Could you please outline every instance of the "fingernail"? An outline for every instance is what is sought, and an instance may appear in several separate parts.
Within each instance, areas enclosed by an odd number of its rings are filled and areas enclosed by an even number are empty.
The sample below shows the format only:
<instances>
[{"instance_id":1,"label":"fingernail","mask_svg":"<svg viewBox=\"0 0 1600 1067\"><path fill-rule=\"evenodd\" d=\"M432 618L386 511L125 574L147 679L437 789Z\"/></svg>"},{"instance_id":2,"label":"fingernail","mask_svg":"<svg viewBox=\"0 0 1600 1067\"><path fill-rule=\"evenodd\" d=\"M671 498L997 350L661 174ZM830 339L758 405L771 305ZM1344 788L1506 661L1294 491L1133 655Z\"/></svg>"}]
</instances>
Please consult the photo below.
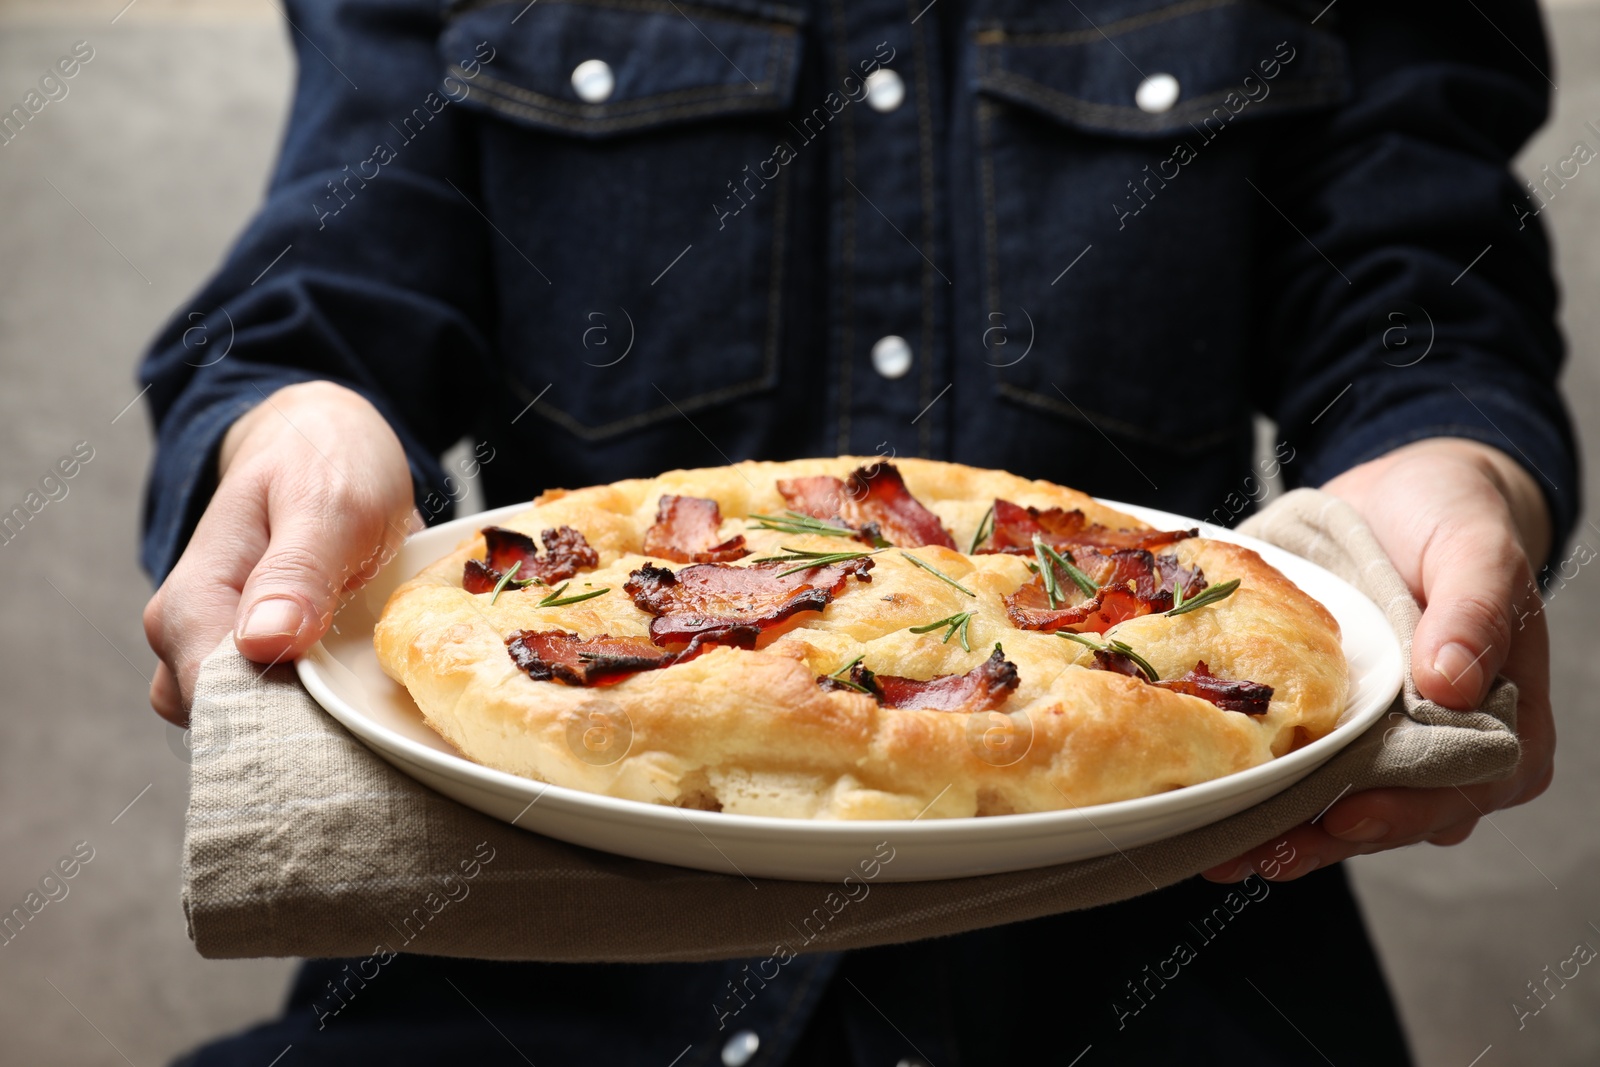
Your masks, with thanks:
<instances>
[{"instance_id":1,"label":"fingernail","mask_svg":"<svg viewBox=\"0 0 1600 1067\"><path fill-rule=\"evenodd\" d=\"M1476 704L1479 700L1484 688L1484 677L1481 665L1482 653L1476 655L1461 643L1451 642L1444 645L1437 653L1433 665L1433 670L1440 675L1464 698Z\"/></svg>"},{"instance_id":2,"label":"fingernail","mask_svg":"<svg viewBox=\"0 0 1600 1067\"><path fill-rule=\"evenodd\" d=\"M259 601L251 608L239 630L239 637L247 639L258 639L274 637L292 637L298 634L304 625L304 614L298 603L290 599L281 597L269 597Z\"/></svg>"},{"instance_id":3,"label":"fingernail","mask_svg":"<svg viewBox=\"0 0 1600 1067\"><path fill-rule=\"evenodd\" d=\"M1359 843L1369 843L1378 841L1388 836L1391 832L1391 826L1383 821L1371 818L1364 818L1342 831L1329 828L1327 833L1342 840Z\"/></svg>"}]
</instances>

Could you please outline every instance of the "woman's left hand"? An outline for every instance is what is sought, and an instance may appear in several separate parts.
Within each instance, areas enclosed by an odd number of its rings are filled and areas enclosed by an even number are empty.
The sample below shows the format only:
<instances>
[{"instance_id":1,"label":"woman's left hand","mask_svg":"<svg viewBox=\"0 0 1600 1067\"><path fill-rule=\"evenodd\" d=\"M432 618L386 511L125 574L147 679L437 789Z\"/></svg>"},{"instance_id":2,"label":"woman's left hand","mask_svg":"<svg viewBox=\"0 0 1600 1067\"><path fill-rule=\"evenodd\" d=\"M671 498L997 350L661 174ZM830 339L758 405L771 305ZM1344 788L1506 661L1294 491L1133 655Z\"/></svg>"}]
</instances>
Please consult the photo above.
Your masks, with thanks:
<instances>
[{"instance_id":1,"label":"woman's left hand","mask_svg":"<svg viewBox=\"0 0 1600 1067\"><path fill-rule=\"evenodd\" d=\"M1438 438L1409 445L1341 474L1322 488L1350 503L1363 516L1424 610L1413 641L1412 672L1421 695L1450 709L1467 710L1479 707L1498 673L1518 684L1517 730L1522 746L1521 762L1509 779L1461 788L1382 788L1343 796L1317 819L1203 874L1213 881L1232 883L1258 871L1275 880L1290 880L1349 857L1423 842L1453 846L1469 837L1481 816L1534 799L1548 787L1552 776L1555 735L1549 696L1548 633L1530 562L1546 558L1550 543L1550 518L1541 490L1524 468L1494 448L1464 439Z\"/></svg>"}]
</instances>

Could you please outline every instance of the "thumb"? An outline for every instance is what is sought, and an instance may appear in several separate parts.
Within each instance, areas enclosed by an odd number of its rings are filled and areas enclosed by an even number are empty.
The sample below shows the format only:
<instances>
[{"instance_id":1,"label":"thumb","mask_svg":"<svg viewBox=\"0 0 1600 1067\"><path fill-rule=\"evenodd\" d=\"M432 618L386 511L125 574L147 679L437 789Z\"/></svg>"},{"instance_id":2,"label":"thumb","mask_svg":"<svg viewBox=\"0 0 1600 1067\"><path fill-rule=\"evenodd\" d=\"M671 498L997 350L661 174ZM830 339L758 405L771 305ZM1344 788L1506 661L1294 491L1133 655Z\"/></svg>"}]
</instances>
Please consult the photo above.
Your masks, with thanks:
<instances>
[{"instance_id":1,"label":"thumb","mask_svg":"<svg viewBox=\"0 0 1600 1067\"><path fill-rule=\"evenodd\" d=\"M1479 706L1506 660L1517 623L1533 612L1517 609L1534 591L1529 564L1509 524L1489 520L1439 528L1430 540L1421 565L1425 608L1413 640L1413 676L1423 697L1450 708L1465 710Z\"/></svg>"},{"instance_id":2,"label":"thumb","mask_svg":"<svg viewBox=\"0 0 1600 1067\"><path fill-rule=\"evenodd\" d=\"M242 588L234 632L236 645L245 657L264 664L297 657L323 636L347 594L371 579L405 537L405 530L396 523L350 521L350 515L340 516L337 509L294 509L272 517L270 542ZM352 532L352 526L366 527L370 537Z\"/></svg>"}]
</instances>

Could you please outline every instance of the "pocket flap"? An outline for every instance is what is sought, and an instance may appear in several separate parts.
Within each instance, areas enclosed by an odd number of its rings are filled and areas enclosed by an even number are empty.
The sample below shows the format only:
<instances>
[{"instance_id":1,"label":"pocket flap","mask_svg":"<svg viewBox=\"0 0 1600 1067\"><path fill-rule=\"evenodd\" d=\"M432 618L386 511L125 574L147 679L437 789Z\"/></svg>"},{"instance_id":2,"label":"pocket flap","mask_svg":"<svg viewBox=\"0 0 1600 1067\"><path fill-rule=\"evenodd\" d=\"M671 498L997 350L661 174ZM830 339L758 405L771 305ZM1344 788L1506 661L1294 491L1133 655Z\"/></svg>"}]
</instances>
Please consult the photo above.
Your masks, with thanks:
<instances>
[{"instance_id":1,"label":"pocket flap","mask_svg":"<svg viewBox=\"0 0 1600 1067\"><path fill-rule=\"evenodd\" d=\"M798 65L802 13L779 5L751 4L724 7L664 0L499 0L469 0L452 8L439 43L441 57L452 66L486 40L497 52L472 79L464 105L492 111L527 125L595 138L703 118L787 109L792 102ZM602 89L583 99L573 84L575 70L592 60Z\"/></svg>"},{"instance_id":2,"label":"pocket flap","mask_svg":"<svg viewBox=\"0 0 1600 1067\"><path fill-rule=\"evenodd\" d=\"M985 24L976 29L978 89L1085 131L1124 136L1159 136L1178 131L1220 112L1223 121L1334 106L1350 94L1346 47L1337 36L1261 0L1182 0L1143 14L1065 29L1010 19L1005 25Z\"/></svg>"}]
</instances>

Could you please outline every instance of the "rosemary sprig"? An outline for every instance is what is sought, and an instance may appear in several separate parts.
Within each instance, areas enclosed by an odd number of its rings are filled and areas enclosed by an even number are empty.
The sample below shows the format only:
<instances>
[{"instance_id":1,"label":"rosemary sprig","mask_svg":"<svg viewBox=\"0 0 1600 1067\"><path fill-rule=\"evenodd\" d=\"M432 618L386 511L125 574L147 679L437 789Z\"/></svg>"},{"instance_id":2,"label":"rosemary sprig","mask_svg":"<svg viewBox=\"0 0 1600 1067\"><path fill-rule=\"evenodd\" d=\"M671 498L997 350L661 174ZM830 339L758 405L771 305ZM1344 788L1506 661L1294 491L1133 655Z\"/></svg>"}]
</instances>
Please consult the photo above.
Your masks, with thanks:
<instances>
[{"instance_id":1,"label":"rosemary sprig","mask_svg":"<svg viewBox=\"0 0 1600 1067\"><path fill-rule=\"evenodd\" d=\"M561 596L571 582L565 582L537 603L537 607L560 607L578 603L597 597L610 591L608 587L586 593L578 594L568 597Z\"/></svg>"},{"instance_id":2,"label":"rosemary sprig","mask_svg":"<svg viewBox=\"0 0 1600 1067\"><path fill-rule=\"evenodd\" d=\"M995 510L992 504L981 519L967 554L976 554L978 547L993 532L995 520Z\"/></svg>"},{"instance_id":3,"label":"rosemary sprig","mask_svg":"<svg viewBox=\"0 0 1600 1067\"><path fill-rule=\"evenodd\" d=\"M1220 601L1228 597L1237 590L1241 583L1239 578L1216 585L1211 585L1194 596L1163 613L1168 616L1180 615Z\"/></svg>"},{"instance_id":4,"label":"rosemary sprig","mask_svg":"<svg viewBox=\"0 0 1600 1067\"><path fill-rule=\"evenodd\" d=\"M1042 548L1047 557L1064 571L1085 595L1093 597L1100 591L1095 582L1083 571L1076 567L1069 554L1059 552L1039 538L1035 538L1036 548Z\"/></svg>"},{"instance_id":5,"label":"rosemary sprig","mask_svg":"<svg viewBox=\"0 0 1600 1067\"><path fill-rule=\"evenodd\" d=\"M756 563L767 562L787 562L802 561L798 565L779 572L775 577L782 577L802 571L871 556L882 550L866 551L824 552L799 550L783 545L781 550L788 555L760 557L752 561Z\"/></svg>"},{"instance_id":6,"label":"rosemary sprig","mask_svg":"<svg viewBox=\"0 0 1600 1067\"><path fill-rule=\"evenodd\" d=\"M1050 608L1054 610L1063 599L1051 559L1047 554L1048 548L1040 538L1035 537L1033 541L1034 552L1037 560L1036 572L1040 575Z\"/></svg>"},{"instance_id":7,"label":"rosemary sprig","mask_svg":"<svg viewBox=\"0 0 1600 1067\"><path fill-rule=\"evenodd\" d=\"M747 529L765 529L790 534L811 534L833 537L854 538L858 532L847 527L835 525L824 520L792 510L787 510L781 515L752 514L747 517L757 523Z\"/></svg>"},{"instance_id":8,"label":"rosemary sprig","mask_svg":"<svg viewBox=\"0 0 1600 1067\"><path fill-rule=\"evenodd\" d=\"M520 589L535 585L542 586L549 585L543 578L537 577L529 579L514 579L513 575L520 569L523 561L519 560L500 578L493 590L490 603L494 604L499 594L508 586Z\"/></svg>"},{"instance_id":9,"label":"rosemary sprig","mask_svg":"<svg viewBox=\"0 0 1600 1067\"><path fill-rule=\"evenodd\" d=\"M518 561L500 577L493 590L490 605L494 605L498 597L508 584L526 585L531 583L513 583L513 577L522 566L522 560Z\"/></svg>"},{"instance_id":10,"label":"rosemary sprig","mask_svg":"<svg viewBox=\"0 0 1600 1067\"><path fill-rule=\"evenodd\" d=\"M1073 641L1096 651L1113 651L1127 656L1152 682L1160 680L1160 676L1148 662L1126 643L1116 639L1106 639L1106 644L1102 646L1096 644L1083 635L1069 631L1057 631L1056 635Z\"/></svg>"},{"instance_id":11,"label":"rosemary sprig","mask_svg":"<svg viewBox=\"0 0 1600 1067\"><path fill-rule=\"evenodd\" d=\"M1143 671L1147 674L1151 681L1159 681L1160 677L1151 664L1124 642L1114 639L1108 639L1108 643L1114 650L1127 656Z\"/></svg>"},{"instance_id":12,"label":"rosemary sprig","mask_svg":"<svg viewBox=\"0 0 1600 1067\"><path fill-rule=\"evenodd\" d=\"M959 635L960 642L964 650L970 652L969 634L972 612L961 612L924 625L910 627L909 632L917 634L928 633L945 626L942 643L948 643L952 635Z\"/></svg>"},{"instance_id":13,"label":"rosemary sprig","mask_svg":"<svg viewBox=\"0 0 1600 1067\"><path fill-rule=\"evenodd\" d=\"M1174 611L1182 607L1184 602L1183 593L1183 579L1180 577L1174 579L1173 596L1173 609Z\"/></svg>"},{"instance_id":14,"label":"rosemary sprig","mask_svg":"<svg viewBox=\"0 0 1600 1067\"><path fill-rule=\"evenodd\" d=\"M865 657L862 653L832 673L828 677L840 684L861 693L870 694L870 690L846 677L855 666Z\"/></svg>"},{"instance_id":15,"label":"rosemary sprig","mask_svg":"<svg viewBox=\"0 0 1600 1067\"><path fill-rule=\"evenodd\" d=\"M902 549L901 554L913 564L933 574L964 594L975 598L978 595L929 563Z\"/></svg>"},{"instance_id":16,"label":"rosemary sprig","mask_svg":"<svg viewBox=\"0 0 1600 1067\"><path fill-rule=\"evenodd\" d=\"M892 543L882 536L879 524L875 522L868 522L857 533L862 536L876 549L893 547Z\"/></svg>"}]
</instances>

